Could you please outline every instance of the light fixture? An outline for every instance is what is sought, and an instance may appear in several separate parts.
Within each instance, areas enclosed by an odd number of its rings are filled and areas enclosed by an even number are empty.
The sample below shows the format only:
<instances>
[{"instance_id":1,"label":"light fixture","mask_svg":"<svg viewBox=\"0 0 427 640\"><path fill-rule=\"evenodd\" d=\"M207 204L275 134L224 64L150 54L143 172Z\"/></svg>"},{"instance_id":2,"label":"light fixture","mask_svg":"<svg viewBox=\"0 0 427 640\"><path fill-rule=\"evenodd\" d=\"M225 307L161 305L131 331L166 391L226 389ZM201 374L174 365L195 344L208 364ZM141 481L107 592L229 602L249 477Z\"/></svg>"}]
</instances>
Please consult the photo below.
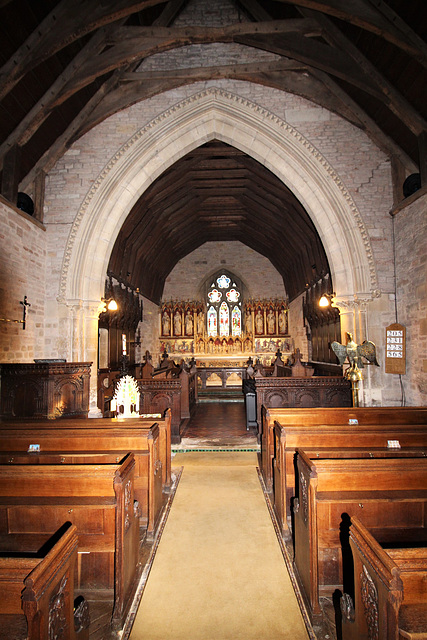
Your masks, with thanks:
<instances>
[{"instance_id":1,"label":"light fixture","mask_svg":"<svg viewBox=\"0 0 427 640\"><path fill-rule=\"evenodd\" d=\"M319 303L318 303L320 307L325 308L331 306L332 299L335 295L334 293L328 294L329 293L324 293L319 300Z\"/></svg>"},{"instance_id":2,"label":"light fixture","mask_svg":"<svg viewBox=\"0 0 427 640\"><path fill-rule=\"evenodd\" d=\"M105 311L117 311L118 307L117 303L114 298L107 298L109 299L102 298L102 301L105 305Z\"/></svg>"},{"instance_id":3,"label":"light fixture","mask_svg":"<svg viewBox=\"0 0 427 640\"><path fill-rule=\"evenodd\" d=\"M118 310L118 306L116 301L113 299L111 299L108 304L107 307L108 310L111 311L116 311Z\"/></svg>"}]
</instances>

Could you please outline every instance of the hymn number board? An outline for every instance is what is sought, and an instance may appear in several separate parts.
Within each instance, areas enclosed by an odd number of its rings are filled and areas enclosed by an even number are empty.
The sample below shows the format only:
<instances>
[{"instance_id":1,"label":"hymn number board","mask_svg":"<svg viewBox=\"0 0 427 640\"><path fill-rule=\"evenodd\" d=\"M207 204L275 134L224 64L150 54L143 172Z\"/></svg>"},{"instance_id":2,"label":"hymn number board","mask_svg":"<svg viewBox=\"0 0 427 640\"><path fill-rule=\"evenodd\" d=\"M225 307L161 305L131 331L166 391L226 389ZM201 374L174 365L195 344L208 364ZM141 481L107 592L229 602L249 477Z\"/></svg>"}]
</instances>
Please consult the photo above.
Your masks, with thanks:
<instances>
[{"instance_id":1,"label":"hymn number board","mask_svg":"<svg viewBox=\"0 0 427 640\"><path fill-rule=\"evenodd\" d=\"M406 374L406 327L396 323L386 327L386 360L385 369L386 373L401 374Z\"/></svg>"}]
</instances>

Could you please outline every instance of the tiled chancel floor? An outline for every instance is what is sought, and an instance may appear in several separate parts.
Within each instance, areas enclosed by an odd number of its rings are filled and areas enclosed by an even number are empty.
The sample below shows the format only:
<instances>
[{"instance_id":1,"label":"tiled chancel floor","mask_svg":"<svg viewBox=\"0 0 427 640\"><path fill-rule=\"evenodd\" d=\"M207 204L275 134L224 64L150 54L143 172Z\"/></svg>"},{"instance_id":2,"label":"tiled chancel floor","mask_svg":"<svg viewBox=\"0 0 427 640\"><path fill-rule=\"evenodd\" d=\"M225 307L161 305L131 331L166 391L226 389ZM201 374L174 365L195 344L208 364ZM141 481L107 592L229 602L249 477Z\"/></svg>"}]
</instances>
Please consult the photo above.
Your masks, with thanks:
<instances>
[{"instance_id":1,"label":"tiled chancel floor","mask_svg":"<svg viewBox=\"0 0 427 640\"><path fill-rule=\"evenodd\" d=\"M257 447L257 436L255 428L246 429L246 416L244 403L228 402L210 403L199 403L190 419L181 432L182 439L181 448L191 448L214 447L249 448L253 449Z\"/></svg>"}]
</instances>

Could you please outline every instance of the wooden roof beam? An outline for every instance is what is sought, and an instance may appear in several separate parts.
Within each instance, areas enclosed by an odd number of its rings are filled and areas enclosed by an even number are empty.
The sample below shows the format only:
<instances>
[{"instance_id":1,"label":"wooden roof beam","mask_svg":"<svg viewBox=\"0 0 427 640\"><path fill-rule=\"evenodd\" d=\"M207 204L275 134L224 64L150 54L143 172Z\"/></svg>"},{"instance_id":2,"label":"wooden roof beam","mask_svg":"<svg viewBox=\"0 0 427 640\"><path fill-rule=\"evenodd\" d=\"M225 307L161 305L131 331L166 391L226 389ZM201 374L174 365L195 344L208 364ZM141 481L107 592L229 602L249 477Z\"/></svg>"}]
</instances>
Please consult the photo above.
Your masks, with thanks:
<instances>
[{"instance_id":1,"label":"wooden roof beam","mask_svg":"<svg viewBox=\"0 0 427 640\"><path fill-rule=\"evenodd\" d=\"M302 20L273 21L266 23L241 23L222 28L188 27L184 28L122 27L115 30L111 37L105 44L111 46L98 56L89 58L86 63L81 67L78 80L72 81L64 91L66 97L76 92L97 78L119 67L175 48L197 44L222 43L233 42L237 38L245 35L260 34L311 33L316 29L311 20L301 19Z\"/></svg>"},{"instance_id":2,"label":"wooden roof beam","mask_svg":"<svg viewBox=\"0 0 427 640\"><path fill-rule=\"evenodd\" d=\"M351 57L361 70L374 81L382 96L381 100L401 121L405 123L409 130L417 136L427 129L427 123L424 119L400 93L375 67L343 33L334 25L330 19L323 15L310 11L304 11L308 16L317 20L322 29L323 37L335 47L339 50L345 50L347 55Z\"/></svg>"},{"instance_id":3,"label":"wooden roof beam","mask_svg":"<svg viewBox=\"0 0 427 640\"><path fill-rule=\"evenodd\" d=\"M427 46L423 40L387 5L381 0L333 0L277 0L283 3L296 5L298 7L310 9L328 15L335 17L373 33L392 43L419 61L423 66L427 66Z\"/></svg>"},{"instance_id":4,"label":"wooden roof beam","mask_svg":"<svg viewBox=\"0 0 427 640\"><path fill-rule=\"evenodd\" d=\"M353 112L355 120L359 121L359 127L363 129L369 138L384 152L389 156L398 158L401 163L411 172L415 172L419 169L412 159L394 141L394 140L384 133L381 129L357 103L327 74L319 70L313 70L312 73L324 84L326 89L329 93L334 95Z\"/></svg>"},{"instance_id":5,"label":"wooden roof beam","mask_svg":"<svg viewBox=\"0 0 427 640\"><path fill-rule=\"evenodd\" d=\"M76 11L75 0L61 0L57 5L18 49L10 59L0 70L0 100L4 97L29 71L54 54L82 37L101 27L124 18L142 9L162 3L165 0L105 0L101 2L97 0L85 0Z\"/></svg>"},{"instance_id":6,"label":"wooden roof beam","mask_svg":"<svg viewBox=\"0 0 427 640\"><path fill-rule=\"evenodd\" d=\"M102 29L97 32L86 46L77 55L64 71L20 122L19 124L8 137L0 146L0 168L2 164L4 155L13 145L18 144L21 146L25 145L47 118L55 107L59 105L63 101L60 97L63 89L76 74L79 73L80 66L84 64L87 58L96 55L104 49L105 29Z\"/></svg>"},{"instance_id":7,"label":"wooden roof beam","mask_svg":"<svg viewBox=\"0 0 427 640\"><path fill-rule=\"evenodd\" d=\"M298 60L303 63L331 74L356 86L372 95L378 99L383 99L383 95L377 84L372 81L371 77L360 68L348 54L346 50L333 47L309 38L297 36L291 34L285 38L278 38L271 35L268 39L257 35L239 36L235 38L236 42Z\"/></svg>"},{"instance_id":8,"label":"wooden roof beam","mask_svg":"<svg viewBox=\"0 0 427 640\"><path fill-rule=\"evenodd\" d=\"M349 109L347 103L343 102L326 88L313 74L309 66L299 62L284 59L280 62L264 64L264 70L256 64L257 69L249 65L234 65L230 67L206 68L197 70L189 69L182 69L182 77L175 78L167 73L164 77L155 73L147 75L147 80L144 80L146 73L124 74L124 84L109 93L85 122L76 137L83 135L106 118L121 110L138 102L142 99L147 99L162 92L200 80L207 80L213 78L227 78L245 80L279 89L305 98L341 116L360 128L364 128L364 122L356 116L354 111Z\"/></svg>"},{"instance_id":9,"label":"wooden roof beam","mask_svg":"<svg viewBox=\"0 0 427 640\"><path fill-rule=\"evenodd\" d=\"M153 22L153 26L168 26L174 21L181 11L185 6L189 0L169 0L166 6L158 18Z\"/></svg>"}]
</instances>

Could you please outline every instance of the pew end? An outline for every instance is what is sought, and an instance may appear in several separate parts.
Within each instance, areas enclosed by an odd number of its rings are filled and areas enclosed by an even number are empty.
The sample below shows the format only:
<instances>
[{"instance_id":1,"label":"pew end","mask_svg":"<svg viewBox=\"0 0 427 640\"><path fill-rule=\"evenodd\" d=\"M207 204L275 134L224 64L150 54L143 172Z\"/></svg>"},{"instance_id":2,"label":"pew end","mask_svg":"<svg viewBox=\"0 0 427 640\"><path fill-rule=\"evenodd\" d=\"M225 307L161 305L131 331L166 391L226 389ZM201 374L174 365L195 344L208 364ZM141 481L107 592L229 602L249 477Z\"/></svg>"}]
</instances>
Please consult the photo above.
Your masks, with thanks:
<instances>
[{"instance_id":1,"label":"pew end","mask_svg":"<svg viewBox=\"0 0 427 640\"><path fill-rule=\"evenodd\" d=\"M74 598L74 579L77 555L78 540L76 527L67 521L48 541L38 552L0 553L0 638L10 638L26 640L43 640L56 636L58 627L63 629L61 640L89 640L89 610L87 601L81 596ZM37 540L33 547L38 545Z\"/></svg>"},{"instance_id":2,"label":"pew end","mask_svg":"<svg viewBox=\"0 0 427 640\"><path fill-rule=\"evenodd\" d=\"M401 537L402 547L388 548L387 543L380 543L378 533L373 534L357 517L353 517L350 529L350 544L354 563L353 578L353 593L344 597L344 602L352 602L353 606L342 606L343 618L343 640L366 640L375 636L378 640L401 639L423 640L427 639L427 545L426 540L415 546L411 546L412 540L406 545Z\"/></svg>"}]
</instances>

